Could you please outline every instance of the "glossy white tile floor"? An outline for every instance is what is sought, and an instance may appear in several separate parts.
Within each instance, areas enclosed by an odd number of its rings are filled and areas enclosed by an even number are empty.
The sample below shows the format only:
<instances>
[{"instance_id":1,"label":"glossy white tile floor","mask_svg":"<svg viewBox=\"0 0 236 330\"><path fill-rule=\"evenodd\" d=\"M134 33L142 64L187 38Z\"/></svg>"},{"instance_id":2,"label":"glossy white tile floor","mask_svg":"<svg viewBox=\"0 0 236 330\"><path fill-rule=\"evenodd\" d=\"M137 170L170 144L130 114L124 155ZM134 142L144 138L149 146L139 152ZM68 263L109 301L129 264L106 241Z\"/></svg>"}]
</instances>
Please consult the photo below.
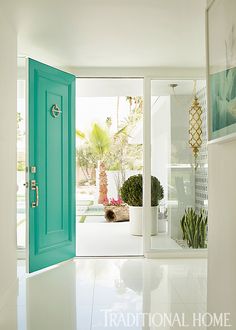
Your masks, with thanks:
<instances>
[{"instance_id":1,"label":"glossy white tile floor","mask_svg":"<svg viewBox=\"0 0 236 330\"><path fill-rule=\"evenodd\" d=\"M108 223L77 223L76 227L77 251L77 256L128 256L141 256L143 253L142 241L143 242L142 237L130 235L129 225L130 226L129 222L112 223ZM169 249L182 250L182 248L172 239L166 234L159 234L152 237L151 246L155 249Z\"/></svg>"},{"instance_id":2,"label":"glossy white tile floor","mask_svg":"<svg viewBox=\"0 0 236 330\"><path fill-rule=\"evenodd\" d=\"M24 276L25 266L23 261L18 263L19 291L17 302L17 322L0 329L5 330L72 330L79 329L83 330L92 329L127 329L123 321L117 326L106 326L105 314L104 310L121 315L126 316L130 313L149 312L154 313L185 313L186 322L191 322L193 312L206 312L206 280L207 276L206 269L207 264L206 260L195 259L155 260L137 259L77 259L36 275ZM128 327L132 329L182 329L178 327L144 327L140 325ZM10 314L14 319L14 308ZM194 329L204 329L202 326ZM192 329L191 325L188 329Z\"/></svg>"}]
</instances>

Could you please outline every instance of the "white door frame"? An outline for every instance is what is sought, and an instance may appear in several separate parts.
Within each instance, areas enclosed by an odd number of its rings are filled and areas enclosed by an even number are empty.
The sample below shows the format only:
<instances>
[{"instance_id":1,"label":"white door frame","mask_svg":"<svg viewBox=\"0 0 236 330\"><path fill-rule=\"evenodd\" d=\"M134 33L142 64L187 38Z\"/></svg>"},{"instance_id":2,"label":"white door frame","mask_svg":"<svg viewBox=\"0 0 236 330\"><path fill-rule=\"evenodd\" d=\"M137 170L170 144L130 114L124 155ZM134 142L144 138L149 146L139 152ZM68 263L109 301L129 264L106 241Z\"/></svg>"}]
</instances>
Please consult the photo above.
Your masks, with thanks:
<instances>
[{"instance_id":1,"label":"white door frame","mask_svg":"<svg viewBox=\"0 0 236 330\"><path fill-rule=\"evenodd\" d=\"M143 227L143 251L144 257L151 249L151 220L150 222L151 216L151 78L149 77L144 78L143 89L144 104L143 113L143 217L142 221Z\"/></svg>"}]
</instances>

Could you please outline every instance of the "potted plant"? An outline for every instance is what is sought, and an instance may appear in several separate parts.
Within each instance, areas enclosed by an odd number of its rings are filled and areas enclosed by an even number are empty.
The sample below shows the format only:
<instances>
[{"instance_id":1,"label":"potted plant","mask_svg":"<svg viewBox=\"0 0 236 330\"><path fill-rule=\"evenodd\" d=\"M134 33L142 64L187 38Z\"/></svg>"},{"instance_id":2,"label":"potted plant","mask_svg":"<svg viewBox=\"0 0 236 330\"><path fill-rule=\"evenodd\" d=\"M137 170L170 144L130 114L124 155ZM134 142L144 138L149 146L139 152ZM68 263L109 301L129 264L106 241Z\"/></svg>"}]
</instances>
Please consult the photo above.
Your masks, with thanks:
<instances>
[{"instance_id":1,"label":"potted plant","mask_svg":"<svg viewBox=\"0 0 236 330\"><path fill-rule=\"evenodd\" d=\"M103 204L104 206L105 218L107 222L113 222L128 221L129 219L129 211L128 207L123 201L120 196L117 200L113 198L110 199L106 198L105 199Z\"/></svg>"},{"instance_id":2,"label":"potted plant","mask_svg":"<svg viewBox=\"0 0 236 330\"><path fill-rule=\"evenodd\" d=\"M133 235L137 235L142 236L142 223L143 201L143 179L141 173L130 177L125 181L121 189L121 196L124 202L129 205L130 223L130 233ZM164 196L163 192L163 188L159 181L156 177L152 176L151 179L151 234L156 236L157 232L158 215L157 208L159 202Z\"/></svg>"}]
</instances>

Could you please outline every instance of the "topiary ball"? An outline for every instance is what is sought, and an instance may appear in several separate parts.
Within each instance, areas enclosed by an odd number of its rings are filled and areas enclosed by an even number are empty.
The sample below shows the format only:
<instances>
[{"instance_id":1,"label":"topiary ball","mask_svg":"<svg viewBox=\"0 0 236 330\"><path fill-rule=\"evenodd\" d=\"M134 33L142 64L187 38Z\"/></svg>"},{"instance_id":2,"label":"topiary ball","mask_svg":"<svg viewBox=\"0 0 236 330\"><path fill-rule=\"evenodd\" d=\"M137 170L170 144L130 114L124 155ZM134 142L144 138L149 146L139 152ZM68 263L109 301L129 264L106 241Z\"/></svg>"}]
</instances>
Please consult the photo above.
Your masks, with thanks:
<instances>
[{"instance_id":1,"label":"topiary ball","mask_svg":"<svg viewBox=\"0 0 236 330\"><path fill-rule=\"evenodd\" d=\"M121 188L121 194L122 200L130 206L143 206L143 179L141 174L139 174L130 177L126 180ZM152 176L151 179L151 206L157 206L160 200L164 197L163 188L160 183L160 182L156 177Z\"/></svg>"}]
</instances>

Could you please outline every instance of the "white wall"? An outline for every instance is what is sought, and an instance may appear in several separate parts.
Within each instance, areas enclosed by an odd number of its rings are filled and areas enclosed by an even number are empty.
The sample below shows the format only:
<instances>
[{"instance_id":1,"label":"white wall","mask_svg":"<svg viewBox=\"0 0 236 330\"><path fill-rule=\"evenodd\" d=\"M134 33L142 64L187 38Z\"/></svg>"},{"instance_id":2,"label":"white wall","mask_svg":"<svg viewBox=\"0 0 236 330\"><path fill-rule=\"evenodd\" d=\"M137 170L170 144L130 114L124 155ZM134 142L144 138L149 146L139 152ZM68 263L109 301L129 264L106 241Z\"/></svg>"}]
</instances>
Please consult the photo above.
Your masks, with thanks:
<instances>
[{"instance_id":1,"label":"white wall","mask_svg":"<svg viewBox=\"0 0 236 330\"><path fill-rule=\"evenodd\" d=\"M209 234L208 257L208 311L220 313L223 312L231 312L231 319L232 329L236 329L236 141L232 141L223 144L209 145L209 223Z\"/></svg>"},{"instance_id":2,"label":"white wall","mask_svg":"<svg viewBox=\"0 0 236 330\"><path fill-rule=\"evenodd\" d=\"M208 297L207 308L209 312L231 312L231 329L236 329L236 236L236 146L236 140L222 144L214 145L209 145L208 150L208 194L209 232L208 255L208 286L207 291ZM207 4L211 4L211 0L207 0Z\"/></svg>"},{"instance_id":3,"label":"white wall","mask_svg":"<svg viewBox=\"0 0 236 330\"><path fill-rule=\"evenodd\" d=\"M0 311L3 303L8 299L8 292L11 292L16 283L16 102L17 98L16 93L17 69L17 53L16 46L17 44L15 32L5 19L5 15L0 10L0 43L1 47L0 56L0 158L0 246L0 260L1 264L0 277ZM14 322L14 313L12 309L11 314L12 322ZM10 327L4 323L4 330ZM1 329L2 324L0 324Z\"/></svg>"}]
</instances>

